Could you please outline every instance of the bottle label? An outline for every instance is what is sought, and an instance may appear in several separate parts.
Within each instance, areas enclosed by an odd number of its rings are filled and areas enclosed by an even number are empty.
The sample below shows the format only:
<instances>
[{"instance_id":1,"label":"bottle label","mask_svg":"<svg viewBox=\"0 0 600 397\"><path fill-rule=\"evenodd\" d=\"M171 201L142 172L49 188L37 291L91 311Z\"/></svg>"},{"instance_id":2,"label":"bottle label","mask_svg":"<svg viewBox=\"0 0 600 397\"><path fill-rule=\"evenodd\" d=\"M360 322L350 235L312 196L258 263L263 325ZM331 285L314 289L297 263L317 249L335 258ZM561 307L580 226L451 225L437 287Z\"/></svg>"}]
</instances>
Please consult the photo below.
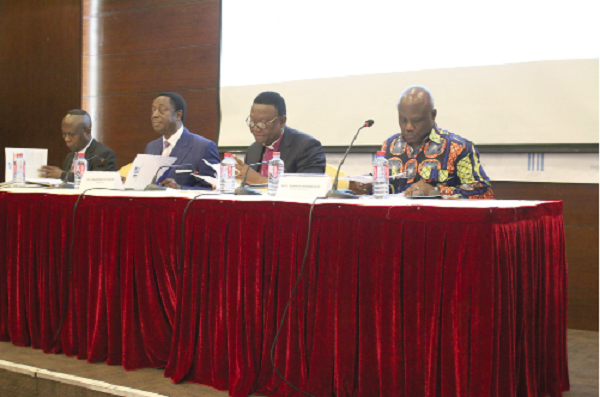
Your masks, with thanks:
<instances>
[{"instance_id":1,"label":"bottle label","mask_svg":"<svg viewBox=\"0 0 600 397\"><path fill-rule=\"evenodd\" d=\"M277 165L273 165L269 164L268 169L268 173L270 178L277 179L279 178L279 166Z\"/></svg>"},{"instance_id":2,"label":"bottle label","mask_svg":"<svg viewBox=\"0 0 600 397\"><path fill-rule=\"evenodd\" d=\"M374 166L373 169L373 180L376 181L382 180L387 181L389 180L389 166Z\"/></svg>"},{"instance_id":3,"label":"bottle label","mask_svg":"<svg viewBox=\"0 0 600 397\"><path fill-rule=\"evenodd\" d=\"M221 168L221 176L222 178L226 178L228 179L233 178L234 174L234 166L232 165L222 165Z\"/></svg>"},{"instance_id":4,"label":"bottle label","mask_svg":"<svg viewBox=\"0 0 600 397\"><path fill-rule=\"evenodd\" d=\"M76 174L80 176L83 176L86 170L86 168L85 164L77 164L76 167Z\"/></svg>"}]
</instances>

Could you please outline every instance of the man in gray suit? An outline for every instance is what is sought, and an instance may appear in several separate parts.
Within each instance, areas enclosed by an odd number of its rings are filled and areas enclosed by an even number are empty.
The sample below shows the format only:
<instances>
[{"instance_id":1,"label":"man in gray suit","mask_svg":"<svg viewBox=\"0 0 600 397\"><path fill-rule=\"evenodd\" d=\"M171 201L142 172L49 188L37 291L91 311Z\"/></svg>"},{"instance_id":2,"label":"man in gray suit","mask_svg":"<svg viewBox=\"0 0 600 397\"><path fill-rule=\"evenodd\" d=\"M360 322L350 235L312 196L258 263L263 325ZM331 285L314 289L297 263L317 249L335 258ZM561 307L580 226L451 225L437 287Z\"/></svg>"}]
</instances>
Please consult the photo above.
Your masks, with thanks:
<instances>
[{"instance_id":1,"label":"man in gray suit","mask_svg":"<svg viewBox=\"0 0 600 397\"><path fill-rule=\"evenodd\" d=\"M283 170L287 173L325 173L326 159L320 142L311 136L286 126L286 107L284 99L276 92L263 92L255 98L251 110L250 115L246 120L251 132L254 136L255 142L248 148L244 162L236 158L237 163L236 168L239 172L238 176L242 178L248 168L248 164L271 160L274 152L279 152L285 166ZM247 182L251 184L268 183L268 164L263 164L251 167L248 173Z\"/></svg>"}]
</instances>

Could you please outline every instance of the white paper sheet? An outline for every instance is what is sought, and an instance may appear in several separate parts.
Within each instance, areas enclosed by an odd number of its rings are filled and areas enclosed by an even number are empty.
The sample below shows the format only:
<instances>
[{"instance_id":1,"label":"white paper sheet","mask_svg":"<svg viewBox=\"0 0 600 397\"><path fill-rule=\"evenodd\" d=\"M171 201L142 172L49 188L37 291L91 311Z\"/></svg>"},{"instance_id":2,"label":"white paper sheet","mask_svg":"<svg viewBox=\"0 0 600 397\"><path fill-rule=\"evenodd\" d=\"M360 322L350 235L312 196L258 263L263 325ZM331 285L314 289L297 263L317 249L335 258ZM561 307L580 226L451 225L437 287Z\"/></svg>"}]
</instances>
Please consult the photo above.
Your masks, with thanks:
<instances>
[{"instance_id":1,"label":"white paper sheet","mask_svg":"<svg viewBox=\"0 0 600 397\"><path fill-rule=\"evenodd\" d=\"M12 182L13 172L13 154L18 153L22 153L25 161L25 175L26 179L35 178L39 177L38 169L40 169L42 165L47 165L48 149L18 148L6 148L5 149L5 182Z\"/></svg>"},{"instance_id":2,"label":"white paper sheet","mask_svg":"<svg viewBox=\"0 0 600 397\"><path fill-rule=\"evenodd\" d=\"M158 155L138 154L135 159L127 177L124 187L126 189L142 190L149 184L150 184L154 176L161 166L171 165L176 161L176 157L165 157ZM157 180L165 172L169 170L169 168L164 168L158 175Z\"/></svg>"},{"instance_id":3,"label":"white paper sheet","mask_svg":"<svg viewBox=\"0 0 600 397\"><path fill-rule=\"evenodd\" d=\"M35 184L51 186L57 186L61 184L63 180L56 178L26 178L26 182Z\"/></svg>"}]
</instances>

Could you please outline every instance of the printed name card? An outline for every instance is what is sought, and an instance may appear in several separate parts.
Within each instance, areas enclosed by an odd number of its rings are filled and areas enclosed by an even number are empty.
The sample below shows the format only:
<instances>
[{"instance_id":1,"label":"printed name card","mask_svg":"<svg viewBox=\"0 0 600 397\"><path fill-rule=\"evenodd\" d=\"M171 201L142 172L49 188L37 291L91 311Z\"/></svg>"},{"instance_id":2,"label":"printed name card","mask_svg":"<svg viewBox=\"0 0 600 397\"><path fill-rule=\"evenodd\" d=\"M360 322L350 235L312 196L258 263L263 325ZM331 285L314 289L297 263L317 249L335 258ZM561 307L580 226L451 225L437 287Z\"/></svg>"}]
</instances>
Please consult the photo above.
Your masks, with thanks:
<instances>
[{"instance_id":1,"label":"printed name card","mask_svg":"<svg viewBox=\"0 0 600 397\"><path fill-rule=\"evenodd\" d=\"M97 171L86 171L83 176L80 187L80 190L84 190L92 188L102 188L123 190L123 188L120 174L116 171L109 172Z\"/></svg>"},{"instance_id":2,"label":"printed name card","mask_svg":"<svg viewBox=\"0 0 600 397\"><path fill-rule=\"evenodd\" d=\"M284 174L279 183L276 196L280 197L299 198L306 198L311 199L317 197L325 196L332 186L332 181L330 176L325 174Z\"/></svg>"}]
</instances>

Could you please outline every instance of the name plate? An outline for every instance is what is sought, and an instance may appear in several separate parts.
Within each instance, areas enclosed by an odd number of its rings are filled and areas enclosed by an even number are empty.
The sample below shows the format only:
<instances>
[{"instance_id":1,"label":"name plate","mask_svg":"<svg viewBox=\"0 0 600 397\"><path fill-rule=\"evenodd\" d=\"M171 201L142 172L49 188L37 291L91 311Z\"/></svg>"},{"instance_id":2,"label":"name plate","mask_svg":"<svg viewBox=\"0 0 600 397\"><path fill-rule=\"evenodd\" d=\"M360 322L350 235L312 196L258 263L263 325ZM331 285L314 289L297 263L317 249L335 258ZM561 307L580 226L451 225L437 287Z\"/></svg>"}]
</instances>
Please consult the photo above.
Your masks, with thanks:
<instances>
[{"instance_id":1,"label":"name plate","mask_svg":"<svg viewBox=\"0 0 600 397\"><path fill-rule=\"evenodd\" d=\"M279 182L276 196L280 197L299 198L306 198L310 199L316 197L325 196L332 186L332 181L330 176L326 174L285 174Z\"/></svg>"},{"instance_id":2,"label":"name plate","mask_svg":"<svg viewBox=\"0 0 600 397\"><path fill-rule=\"evenodd\" d=\"M123 190L122 180L119 172L115 171L104 172L102 171L86 171L83 176L80 186L80 190L84 190L92 188L102 188Z\"/></svg>"}]
</instances>

